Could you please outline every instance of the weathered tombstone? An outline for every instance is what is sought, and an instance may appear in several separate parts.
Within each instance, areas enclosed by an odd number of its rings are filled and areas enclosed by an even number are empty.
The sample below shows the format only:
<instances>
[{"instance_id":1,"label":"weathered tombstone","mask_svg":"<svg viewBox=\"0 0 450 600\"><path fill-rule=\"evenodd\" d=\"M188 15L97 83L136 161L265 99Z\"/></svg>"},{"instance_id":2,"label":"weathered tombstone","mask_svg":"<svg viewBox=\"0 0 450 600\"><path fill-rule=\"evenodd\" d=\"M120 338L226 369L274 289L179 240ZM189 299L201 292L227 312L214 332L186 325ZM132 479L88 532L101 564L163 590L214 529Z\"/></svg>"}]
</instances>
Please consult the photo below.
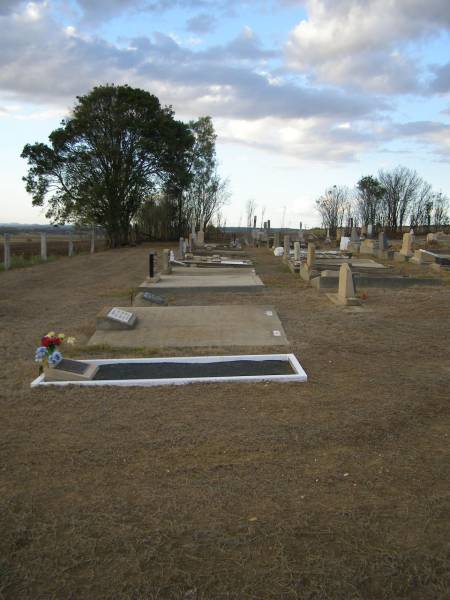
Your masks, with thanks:
<instances>
[{"instance_id":1,"label":"weathered tombstone","mask_svg":"<svg viewBox=\"0 0 450 600\"><path fill-rule=\"evenodd\" d=\"M290 251L290 236L288 235L284 235L284 241L283 245L284 249L283 260L286 261L288 260Z\"/></svg>"},{"instance_id":2,"label":"weathered tombstone","mask_svg":"<svg viewBox=\"0 0 450 600\"><path fill-rule=\"evenodd\" d=\"M329 228L327 228L326 232L326 236L325 243L329 244L331 243L330 232Z\"/></svg>"},{"instance_id":3,"label":"weathered tombstone","mask_svg":"<svg viewBox=\"0 0 450 600\"><path fill-rule=\"evenodd\" d=\"M372 223L369 223L367 227L367 237L370 239L372 239L374 231L374 228Z\"/></svg>"},{"instance_id":4,"label":"weathered tombstone","mask_svg":"<svg viewBox=\"0 0 450 600\"><path fill-rule=\"evenodd\" d=\"M307 255L306 264L310 269L314 266L315 260L315 244L310 242L309 244L308 242Z\"/></svg>"},{"instance_id":5,"label":"weathered tombstone","mask_svg":"<svg viewBox=\"0 0 450 600\"><path fill-rule=\"evenodd\" d=\"M356 227L353 227L352 225L350 240L352 243L355 242L359 242L360 240L359 236L358 235Z\"/></svg>"},{"instance_id":6,"label":"weathered tombstone","mask_svg":"<svg viewBox=\"0 0 450 600\"><path fill-rule=\"evenodd\" d=\"M162 273L165 274L170 274L172 270L171 268L170 259L170 251L169 249L165 249L163 250L162 261Z\"/></svg>"},{"instance_id":7,"label":"weathered tombstone","mask_svg":"<svg viewBox=\"0 0 450 600\"><path fill-rule=\"evenodd\" d=\"M336 299L338 304L347 305L355 305L360 303L355 296L355 289L352 272L350 267L347 262L341 265L339 273L339 285L337 297Z\"/></svg>"},{"instance_id":8,"label":"weathered tombstone","mask_svg":"<svg viewBox=\"0 0 450 600\"><path fill-rule=\"evenodd\" d=\"M184 257L185 252L184 239L185 238L181 237L179 239L179 255L180 259L183 259Z\"/></svg>"},{"instance_id":9,"label":"weathered tombstone","mask_svg":"<svg viewBox=\"0 0 450 600\"><path fill-rule=\"evenodd\" d=\"M254 217L253 228L256 229L257 223L257 216L255 215Z\"/></svg>"},{"instance_id":10,"label":"weathered tombstone","mask_svg":"<svg viewBox=\"0 0 450 600\"><path fill-rule=\"evenodd\" d=\"M95 253L95 229L94 227L91 233L91 239L90 252L91 254Z\"/></svg>"},{"instance_id":11,"label":"weathered tombstone","mask_svg":"<svg viewBox=\"0 0 450 600\"><path fill-rule=\"evenodd\" d=\"M68 241L68 255L69 257L73 256L74 252L74 247L72 235L70 235Z\"/></svg>"},{"instance_id":12,"label":"weathered tombstone","mask_svg":"<svg viewBox=\"0 0 450 600\"><path fill-rule=\"evenodd\" d=\"M10 234L6 233L4 235L4 269L7 270L11 268L11 257L10 238Z\"/></svg>"},{"instance_id":13,"label":"weathered tombstone","mask_svg":"<svg viewBox=\"0 0 450 600\"><path fill-rule=\"evenodd\" d=\"M366 238L367 236L367 227L364 225L362 225L361 228L361 236L362 238Z\"/></svg>"},{"instance_id":14,"label":"weathered tombstone","mask_svg":"<svg viewBox=\"0 0 450 600\"><path fill-rule=\"evenodd\" d=\"M46 233L41 233L41 259L45 261L47 260L47 237Z\"/></svg>"},{"instance_id":15,"label":"weathered tombstone","mask_svg":"<svg viewBox=\"0 0 450 600\"><path fill-rule=\"evenodd\" d=\"M298 241L294 242L294 261L298 262L299 260L300 262L300 242L296 242Z\"/></svg>"},{"instance_id":16,"label":"weathered tombstone","mask_svg":"<svg viewBox=\"0 0 450 600\"><path fill-rule=\"evenodd\" d=\"M271 226L271 222L269 219L267 222L267 228L269 231Z\"/></svg>"},{"instance_id":17,"label":"weathered tombstone","mask_svg":"<svg viewBox=\"0 0 450 600\"><path fill-rule=\"evenodd\" d=\"M193 250L193 239L194 241L193 235L191 232L189 235L188 244L188 248L189 252L192 252Z\"/></svg>"},{"instance_id":18,"label":"weathered tombstone","mask_svg":"<svg viewBox=\"0 0 450 600\"><path fill-rule=\"evenodd\" d=\"M408 258L413 255L412 248L412 244L413 240L411 234L406 232L403 236L402 247L399 253Z\"/></svg>"},{"instance_id":19,"label":"weathered tombstone","mask_svg":"<svg viewBox=\"0 0 450 600\"><path fill-rule=\"evenodd\" d=\"M274 231L274 240L273 247L275 248L280 247L280 234L277 230L275 233Z\"/></svg>"},{"instance_id":20,"label":"weathered tombstone","mask_svg":"<svg viewBox=\"0 0 450 600\"><path fill-rule=\"evenodd\" d=\"M388 244L387 237L384 231L381 231L379 234L379 249L380 251L384 251L388 249Z\"/></svg>"}]
</instances>

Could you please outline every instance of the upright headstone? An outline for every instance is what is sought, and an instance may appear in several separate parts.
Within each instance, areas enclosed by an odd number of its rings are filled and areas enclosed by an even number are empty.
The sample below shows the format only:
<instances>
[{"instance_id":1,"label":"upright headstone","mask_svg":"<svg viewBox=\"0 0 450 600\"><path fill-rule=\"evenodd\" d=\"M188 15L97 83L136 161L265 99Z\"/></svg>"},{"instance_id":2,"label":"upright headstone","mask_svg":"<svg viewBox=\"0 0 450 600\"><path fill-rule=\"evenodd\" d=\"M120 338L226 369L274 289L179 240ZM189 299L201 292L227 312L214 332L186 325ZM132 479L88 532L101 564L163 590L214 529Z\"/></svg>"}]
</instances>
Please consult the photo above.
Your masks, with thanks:
<instances>
[{"instance_id":1,"label":"upright headstone","mask_svg":"<svg viewBox=\"0 0 450 600\"><path fill-rule=\"evenodd\" d=\"M280 234L277 230L275 233L274 231L274 240L273 247L275 248L280 247Z\"/></svg>"},{"instance_id":2,"label":"upright headstone","mask_svg":"<svg viewBox=\"0 0 450 600\"><path fill-rule=\"evenodd\" d=\"M149 278L153 280L156 276L156 253L154 250L150 250L149 253Z\"/></svg>"},{"instance_id":3,"label":"upright headstone","mask_svg":"<svg viewBox=\"0 0 450 600\"><path fill-rule=\"evenodd\" d=\"M352 225L350 240L352 243L355 242L359 242L360 240L359 236L358 235L356 227L353 227Z\"/></svg>"},{"instance_id":4,"label":"upright headstone","mask_svg":"<svg viewBox=\"0 0 450 600\"><path fill-rule=\"evenodd\" d=\"M300 262L300 242L296 242L298 241L294 242L294 261L298 262L299 260Z\"/></svg>"},{"instance_id":5,"label":"upright headstone","mask_svg":"<svg viewBox=\"0 0 450 600\"><path fill-rule=\"evenodd\" d=\"M287 261L289 257L290 249L290 236L288 235L284 235L284 241L283 245L284 249L283 260Z\"/></svg>"},{"instance_id":6,"label":"upright headstone","mask_svg":"<svg viewBox=\"0 0 450 600\"><path fill-rule=\"evenodd\" d=\"M72 235L69 235L68 244L68 255L69 257L73 256L74 252L74 247Z\"/></svg>"},{"instance_id":7,"label":"upright headstone","mask_svg":"<svg viewBox=\"0 0 450 600\"><path fill-rule=\"evenodd\" d=\"M359 304L359 302L355 297L355 289L352 272L350 267L347 262L341 265L339 273L339 286L338 290L337 299L338 303L344 305L355 304Z\"/></svg>"},{"instance_id":8,"label":"upright headstone","mask_svg":"<svg viewBox=\"0 0 450 600\"><path fill-rule=\"evenodd\" d=\"M91 254L95 253L95 228L93 228L91 234L91 239L90 252Z\"/></svg>"},{"instance_id":9,"label":"upright headstone","mask_svg":"<svg viewBox=\"0 0 450 600\"><path fill-rule=\"evenodd\" d=\"M378 239L379 237L379 249L380 251L384 251L388 249L388 244L387 237L384 231L381 231L379 234Z\"/></svg>"},{"instance_id":10,"label":"upright headstone","mask_svg":"<svg viewBox=\"0 0 450 600\"><path fill-rule=\"evenodd\" d=\"M362 225L361 228L361 238L366 238L367 236L367 227L364 225Z\"/></svg>"},{"instance_id":11,"label":"upright headstone","mask_svg":"<svg viewBox=\"0 0 450 600\"><path fill-rule=\"evenodd\" d=\"M409 258L413 255L412 248L412 243L413 241L410 233L405 233L403 236L402 249L401 247L400 253L404 256Z\"/></svg>"},{"instance_id":12,"label":"upright headstone","mask_svg":"<svg viewBox=\"0 0 450 600\"><path fill-rule=\"evenodd\" d=\"M267 222L267 228L269 231L271 226L271 222L269 219Z\"/></svg>"},{"instance_id":13,"label":"upright headstone","mask_svg":"<svg viewBox=\"0 0 450 600\"><path fill-rule=\"evenodd\" d=\"M170 251L169 249L165 249L163 250L162 261L162 273L165 274L170 274L171 272L170 255Z\"/></svg>"},{"instance_id":14,"label":"upright headstone","mask_svg":"<svg viewBox=\"0 0 450 600\"><path fill-rule=\"evenodd\" d=\"M7 270L11 268L11 257L10 238L10 234L6 233L4 235L4 269Z\"/></svg>"},{"instance_id":15,"label":"upright headstone","mask_svg":"<svg viewBox=\"0 0 450 600\"><path fill-rule=\"evenodd\" d=\"M306 261L307 265L310 269L314 266L315 260L315 244L310 242L311 243L308 243L307 253L307 257Z\"/></svg>"},{"instance_id":16,"label":"upright headstone","mask_svg":"<svg viewBox=\"0 0 450 600\"><path fill-rule=\"evenodd\" d=\"M185 250L184 245L184 239L185 238L181 237L179 239L179 258L182 259L184 258L184 254Z\"/></svg>"},{"instance_id":17,"label":"upright headstone","mask_svg":"<svg viewBox=\"0 0 450 600\"><path fill-rule=\"evenodd\" d=\"M47 237L46 233L41 233L41 259L45 261L47 260Z\"/></svg>"},{"instance_id":18,"label":"upright headstone","mask_svg":"<svg viewBox=\"0 0 450 600\"><path fill-rule=\"evenodd\" d=\"M257 223L257 216L255 215L254 217L253 228L256 229Z\"/></svg>"},{"instance_id":19,"label":"upright headstone","mask_svg":"<svg viewBox=\"0 0 450 600\"><path fill-rule=\"evenodd\" d=\"M326 233L326 238L325 242L327 243L331 243L330 232L329 228L327 228Z\"/></svg>"},{"instance_id":20,"label":"upright headstone","mask_svg":"<svg viewBox=\"0 0 450 600\"><path fill-rule=\"evenodd\" d=\"M369 223L367 226L367 237L372 240L374 232L374 227L372 223Z\"/></svg>"}]
</instances>

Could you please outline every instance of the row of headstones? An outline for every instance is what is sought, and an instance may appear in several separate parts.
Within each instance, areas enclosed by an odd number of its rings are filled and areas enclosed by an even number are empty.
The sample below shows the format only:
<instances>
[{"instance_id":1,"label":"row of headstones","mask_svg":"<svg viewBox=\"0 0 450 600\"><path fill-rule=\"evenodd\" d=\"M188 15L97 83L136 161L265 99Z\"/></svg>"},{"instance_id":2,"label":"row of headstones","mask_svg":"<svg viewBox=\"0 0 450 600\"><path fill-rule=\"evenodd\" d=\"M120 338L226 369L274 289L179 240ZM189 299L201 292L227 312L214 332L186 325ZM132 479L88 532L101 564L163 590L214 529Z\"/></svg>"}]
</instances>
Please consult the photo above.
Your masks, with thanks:
<instances>
[{"instance_id":1,"label":"row of headstones","mask_svg":"<svg viewBox=\"0 0 450 600\"><path fill-rule=\"evenodd\" d=\"M5 233L4 236L4 269L7 270L11 268L11 234ZM47 233L41 233L41 248L40 255L42 260L46 261L48 257L47 254ZM69 237L68 242L68 255L69 257L74 255L74 245L72 237ZM95 233L92 231L91 238L90 253L95 253Z\"/></svg>"}]
</instances>

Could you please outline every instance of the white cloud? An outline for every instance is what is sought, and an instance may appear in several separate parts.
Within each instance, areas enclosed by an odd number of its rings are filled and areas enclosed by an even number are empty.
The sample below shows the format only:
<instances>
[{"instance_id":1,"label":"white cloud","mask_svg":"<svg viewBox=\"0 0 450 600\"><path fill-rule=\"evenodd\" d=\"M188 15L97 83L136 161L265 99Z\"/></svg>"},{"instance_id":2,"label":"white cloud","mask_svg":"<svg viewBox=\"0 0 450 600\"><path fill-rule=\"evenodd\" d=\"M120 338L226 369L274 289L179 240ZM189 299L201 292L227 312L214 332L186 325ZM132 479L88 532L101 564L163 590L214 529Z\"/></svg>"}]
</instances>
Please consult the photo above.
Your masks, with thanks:
<instances>
[{"instance_id":1,"label":"white cloud","mask_svg":"<svg viewBox=\"0 0 450 600\"><path fill-rule=\"evenodd\" d=\"M338 84L362 86L366 89L383 93L393 93L417 91L420 85L419 61L417 56L412 56L408 44L412 41L419 42L450 27L450 6L448 0L407 0L402 2L398 0L306 0L308 18L300 22L293 31L286 46L286 56L290 67L311 73L319 79Z\"/></svg>"}]
</instances>

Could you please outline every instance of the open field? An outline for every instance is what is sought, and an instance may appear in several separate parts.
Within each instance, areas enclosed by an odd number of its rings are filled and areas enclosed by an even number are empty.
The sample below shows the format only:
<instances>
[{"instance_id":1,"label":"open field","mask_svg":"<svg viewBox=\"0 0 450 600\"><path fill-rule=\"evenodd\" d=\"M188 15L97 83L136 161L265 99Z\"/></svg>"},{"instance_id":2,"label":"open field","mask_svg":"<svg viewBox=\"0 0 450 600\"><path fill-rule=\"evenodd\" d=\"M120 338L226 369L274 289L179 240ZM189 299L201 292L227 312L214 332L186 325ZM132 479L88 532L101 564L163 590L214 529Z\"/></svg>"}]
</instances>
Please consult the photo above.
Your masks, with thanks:
<instances>
[{"instance_id":1,"label":"open field","mask_svg":"<svg viewBox=\"0 0 450 600\"><path fill-rule=\"evenodd\" d=\"M29 385L38 372L32 356L41 335L52 329L76 336L79 344L70 354L75 357L113 354L83 347L94 330L96 312L106 304L126 306L131 288L141 283L146 271L146 248L140 247L77 256L25 269L0 273L0 425L0 600L100 599L123 600L362 600L383 599L442 600L450 598L449 523L449 322L450 286L393 291L369 290L366 312L345 313L295 276L265 248L249 250L267 287L255 293L198 293L173 299L176 304L258 304L275 306L293 350L310 377L307 384L212 384L162 388L109 389L79 388L30 390ZM117 352L122 356L155 354L152 348ZM177 354L211 353L187 348Z\"/></svg>"}]
</instances>

